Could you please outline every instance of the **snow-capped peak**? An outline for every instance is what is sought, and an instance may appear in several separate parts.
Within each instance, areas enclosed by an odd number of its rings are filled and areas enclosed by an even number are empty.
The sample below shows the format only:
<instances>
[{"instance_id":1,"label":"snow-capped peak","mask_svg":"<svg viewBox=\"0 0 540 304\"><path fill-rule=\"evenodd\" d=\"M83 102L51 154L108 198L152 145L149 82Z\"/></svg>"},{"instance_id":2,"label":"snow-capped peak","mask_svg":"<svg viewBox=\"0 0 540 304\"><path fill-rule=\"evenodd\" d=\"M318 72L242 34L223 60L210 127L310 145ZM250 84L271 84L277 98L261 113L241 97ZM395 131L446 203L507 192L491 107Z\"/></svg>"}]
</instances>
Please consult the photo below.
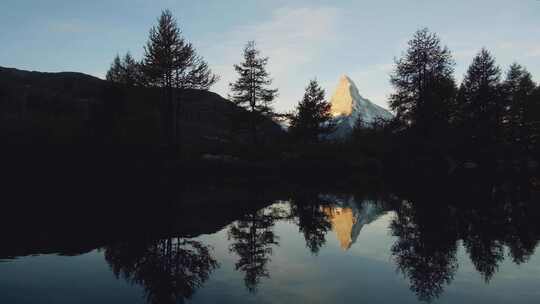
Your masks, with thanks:
<instances>
[{"instance_id":1,"label":"snow-capped peak","mask_svg":"<svg viewBox=\"0 0 540 304\"><path fill-rule=\"evenodd\" d=\"M337 129L333 137L343 137L349 134L358 119L361 118L364 123L368 124L374 122L377 118L390 119L394 116L389 111L373 103L367 99L361 96L357 87L350 77L343 75L340 79L339 83L333 95L330 100L331 106L331 111L337 123Z\"/></svg>"}]
</instances>

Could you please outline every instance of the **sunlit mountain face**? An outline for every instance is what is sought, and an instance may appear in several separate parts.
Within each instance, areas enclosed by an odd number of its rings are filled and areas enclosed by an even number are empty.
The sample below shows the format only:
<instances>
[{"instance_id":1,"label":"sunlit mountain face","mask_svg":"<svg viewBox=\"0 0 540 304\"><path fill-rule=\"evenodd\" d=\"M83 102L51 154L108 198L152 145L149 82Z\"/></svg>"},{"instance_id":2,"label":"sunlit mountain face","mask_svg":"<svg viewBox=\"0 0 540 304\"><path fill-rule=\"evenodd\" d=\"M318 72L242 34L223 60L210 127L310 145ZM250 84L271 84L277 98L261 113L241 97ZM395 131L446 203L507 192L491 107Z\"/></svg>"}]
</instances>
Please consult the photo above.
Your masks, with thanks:
<instances>
[{"instance_id":1,"label":"sunlit mountain face","mask_svg":"<svg viewBox=\"0 0 540 304\"><path fill-rule=\"evenodd\" d=\"M333 138L343 138L350 134L357 121L360 119L365 124L369 124L380 118L383 119L390 119L394 116L389 111L373 103L362 96L353 80L347 76L343 75L340 79L338 84L330 100L331 106L331 112L337 124L337 130L330 136Z\"/></svg>"},{"instance_id":2,"label":"sunlit mountain face","mask_svg":"<svg viewBox=\"0 0 540 304\"><path fill-rule=\"evenodd\" d=\"M363 226L372 222L385 213L377 204L368 201L358 202L352 197L345 199L327 195L323 197L331 201L336 205L322 207L324 213L328 218L331 223L332 230L336 235L339 241L341 249L348 250L356 241L361 231Z\"/></svg>"},{"instance_id":3,"label":"sunlit mountain face","mask_svg":"<svg viewBox=\"0 0 540 304\"><path fill-rule=\"evenodd\" d=\"M355 225L358 221L354 214L352 208L330 207L325 207L324 212L330 220L332 225L332 229L336 234L340 244L340 247L344 250L349 249L353 242L353 229Z\"/></svg>"}]
</instances>

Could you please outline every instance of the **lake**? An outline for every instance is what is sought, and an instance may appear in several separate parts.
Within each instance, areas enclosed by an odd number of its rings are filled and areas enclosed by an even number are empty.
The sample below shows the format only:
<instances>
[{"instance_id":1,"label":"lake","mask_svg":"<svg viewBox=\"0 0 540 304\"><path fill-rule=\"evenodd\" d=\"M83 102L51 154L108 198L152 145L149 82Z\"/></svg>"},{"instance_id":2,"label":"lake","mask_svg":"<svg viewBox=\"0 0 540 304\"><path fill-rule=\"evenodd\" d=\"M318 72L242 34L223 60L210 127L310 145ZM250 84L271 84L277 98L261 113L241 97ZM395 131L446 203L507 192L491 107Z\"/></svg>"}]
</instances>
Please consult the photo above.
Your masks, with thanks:
<instances>
[{"instance_id":1,"label":"lake","mask_svg":"<svg viewBox=\"0 0 540 304\"><path fill-rule=\"evenodd\" d=\"M468 201L459 201L456 196L433 189L402 196L382 191L377 194L340 191L293 190L284 192L243 190L224 193L213 190L181 194L183 203L159 206L168 210L163 213L111 211L115 220L95 219L84 222L84 216L65 218L55 217L53 222L41 222L41 214L33 214L28 224L17 226L16 220L9 225L20 229L3 230L4 241L0 249L0 303L328 303L530 303L540 301L540 255L536 252L540 231L540 213L536 192L523 193L522 188L505 184L467 194ZM120 221L119 216L134 220ZM144 224L144 217L153 218ZM452 196L452 204L445 200Z\"/></svg>"}]
</instances>

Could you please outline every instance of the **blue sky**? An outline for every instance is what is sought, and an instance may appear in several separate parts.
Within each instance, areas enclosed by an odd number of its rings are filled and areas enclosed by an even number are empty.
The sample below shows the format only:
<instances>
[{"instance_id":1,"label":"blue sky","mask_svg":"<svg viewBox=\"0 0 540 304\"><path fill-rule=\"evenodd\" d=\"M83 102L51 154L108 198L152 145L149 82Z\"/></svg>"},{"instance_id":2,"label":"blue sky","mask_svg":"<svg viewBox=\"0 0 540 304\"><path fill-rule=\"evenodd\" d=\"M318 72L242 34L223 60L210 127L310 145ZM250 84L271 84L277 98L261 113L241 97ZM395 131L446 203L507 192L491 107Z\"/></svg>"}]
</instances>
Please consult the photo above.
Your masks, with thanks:
<instances>
[{"instance_id":1,"label":"blue sky","mask_svg":"<svg viewBox=\"0 0 540 304\"><path fill-rule=\"evenodd\" d=\"M256 40L263 54L270 57L269 68L280 94L275 107L281 111L291 110L300 98L309 79L316 77L330 95L342 74L347 74L355 81L362 95L385 107L387 97L392 91L389 78L394 58L400 56L405 49L407 41L418 28L427 27L436 32L453 53L456 61L456 79L460 80L476 52L482 47L487 47L493 53L504 72L511 62L522 63L540 82L540 0L466 0L442 1L418 0L396 1L382 0L372 1L274 0L268 1L248 0L200 0L196 1L174 0L0 0L0 66L43 71L77 71L103 77L115 54L130 51L137 58L141 57L149 28L154 24L162 9L170 8L177 18L186 38L193 43L222 79L212 90L226 97L229 83L235 79L233 64L240 61L242 49L247 40Z\"/></svg>"}]
</instances>

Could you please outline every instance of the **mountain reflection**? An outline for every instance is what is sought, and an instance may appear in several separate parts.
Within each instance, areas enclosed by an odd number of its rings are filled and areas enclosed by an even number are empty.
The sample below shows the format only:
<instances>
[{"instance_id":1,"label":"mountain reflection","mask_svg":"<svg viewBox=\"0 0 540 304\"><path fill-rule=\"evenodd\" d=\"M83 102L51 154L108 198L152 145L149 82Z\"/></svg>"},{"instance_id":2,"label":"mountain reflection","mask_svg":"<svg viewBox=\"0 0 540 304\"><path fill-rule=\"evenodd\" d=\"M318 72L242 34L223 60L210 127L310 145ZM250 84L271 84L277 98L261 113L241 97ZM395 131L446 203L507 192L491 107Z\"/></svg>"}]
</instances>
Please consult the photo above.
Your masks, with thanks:
<instances>
[{"instance_id":1,"label":"mountain reflection","mask_svg":"<svg viewBox=\"0 0 540 304\"><path fill-rule=\"evenodd\" d=\"M183 303L185 299L189 299L194 293L209 277L211 272L218 267L217 261L211 256L209 247L200 242L181 238L169 238L162 240L147 242L126 242L113 245L105 248L105 258L115 275L133 284L141 285L144 289L146 297L148 303Z\"/></svg>"},{"instance_id":2,"label":"mountain reflection","mask_svg":"<svg viewBox=\"0 0 540 304\"><path fill-rule=\"evenodd\" d=\"M326 195L322 197L333 204L322 207L323 211L331 223L331 229L335 232L340 243L340 247L344 250L348 250L356 241L363 227L379 218L385 211L382 206L374 202L368 200L364 201L359 201L355 200L354 196L350 196L343 198Z\"/></svg>"}]
</instances>

